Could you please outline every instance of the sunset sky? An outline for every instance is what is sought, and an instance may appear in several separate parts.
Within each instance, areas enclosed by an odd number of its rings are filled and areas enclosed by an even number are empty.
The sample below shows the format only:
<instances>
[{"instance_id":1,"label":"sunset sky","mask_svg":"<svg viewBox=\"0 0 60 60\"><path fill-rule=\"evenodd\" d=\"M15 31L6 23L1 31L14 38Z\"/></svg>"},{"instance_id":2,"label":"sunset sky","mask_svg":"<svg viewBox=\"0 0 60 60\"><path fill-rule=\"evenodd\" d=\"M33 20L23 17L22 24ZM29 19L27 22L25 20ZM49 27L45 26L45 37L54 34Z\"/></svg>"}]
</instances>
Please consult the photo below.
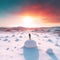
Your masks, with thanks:
<instances>
[{"instance_id":1,"label":"sunset sky","mask_svg":"<svg viewBox=\"0 0 60 60\"><path fill-rule=\"evenodd\" d=\"M14 27L18 26L29 27L45 27L50 26L48 27L53 26L60 26L60 0L0 0L0 27Z\"/></svg>"}]
</instances>

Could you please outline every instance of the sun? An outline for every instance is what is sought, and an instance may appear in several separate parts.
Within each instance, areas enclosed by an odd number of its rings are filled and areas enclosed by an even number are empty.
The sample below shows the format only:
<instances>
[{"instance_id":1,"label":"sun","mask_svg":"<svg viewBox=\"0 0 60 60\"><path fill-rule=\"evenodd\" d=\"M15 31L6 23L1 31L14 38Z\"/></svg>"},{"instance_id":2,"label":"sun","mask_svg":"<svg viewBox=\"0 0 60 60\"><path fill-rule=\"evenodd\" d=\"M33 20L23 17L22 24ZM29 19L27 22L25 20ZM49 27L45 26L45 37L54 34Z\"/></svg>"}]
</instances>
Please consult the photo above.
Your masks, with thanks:
<instances>
[{"instance_id":1,"label":"sun","mask_svg":"<svg viewBox=\"0 0 60 60\"><path fill-rule=\"evenodd\" d=\"M25 27L33 27L34 20L33 17L29 16L24 16L22 19L24 26Z\"/></svg>"},{"instance_id":2,"label":"sun","mask_svg":"<svg viewBox=\"0 0 60 60\"><path fill-rule=\"evenodd\" d=\"M29 23L29 25L32 21L32 17L28 16L27 16L23 18L24 22L25 23Z\"/></svg>"},{"instance_id":3,"label":"sun","mask_svg":"<svg viewBox=\"0 0 60 60\"><path fill-rule=\"evenodd\" d=\"M44 25L42 21L42 18L35 16L22 16L21 19L21 26L31 28L40 27Z\"/></svg>"}]
</instances>

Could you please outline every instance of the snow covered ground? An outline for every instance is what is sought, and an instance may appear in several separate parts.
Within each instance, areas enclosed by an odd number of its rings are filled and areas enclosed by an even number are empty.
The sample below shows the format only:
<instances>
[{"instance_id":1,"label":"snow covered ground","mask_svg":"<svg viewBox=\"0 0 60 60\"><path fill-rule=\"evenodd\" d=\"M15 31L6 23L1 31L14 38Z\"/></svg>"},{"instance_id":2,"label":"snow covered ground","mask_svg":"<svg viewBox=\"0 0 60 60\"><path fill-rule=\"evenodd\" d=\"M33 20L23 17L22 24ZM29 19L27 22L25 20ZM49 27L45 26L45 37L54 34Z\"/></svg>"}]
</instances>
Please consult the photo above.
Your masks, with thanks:
<instances>
[{"instance_id":1,"label":"snow covered ground","mask_svg":"<svg viewBox=\"0 0 60 60\"><path fill-rule=\"evenodd\" d=\"M40 33L27 31L22 32L24 31L20 32L0 32L0 60L60 60L60 36L57 35L59 34L47 33ZM31 34L32 38L32 40L35 40L37 44L37 48L32 49L28 49L23 47L25 42L25 41L29 39L28 36L29 32Z\"/></svg>"}]
</instances>

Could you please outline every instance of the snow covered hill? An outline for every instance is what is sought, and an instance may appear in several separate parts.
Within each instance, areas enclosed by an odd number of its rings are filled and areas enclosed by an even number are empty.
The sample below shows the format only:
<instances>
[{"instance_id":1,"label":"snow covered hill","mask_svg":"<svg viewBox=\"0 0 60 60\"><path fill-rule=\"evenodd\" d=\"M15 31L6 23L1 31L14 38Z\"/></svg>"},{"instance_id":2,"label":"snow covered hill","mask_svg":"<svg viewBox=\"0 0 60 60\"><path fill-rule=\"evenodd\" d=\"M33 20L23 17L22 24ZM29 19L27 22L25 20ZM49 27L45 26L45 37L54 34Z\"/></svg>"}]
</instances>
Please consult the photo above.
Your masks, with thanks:
<instances>
[{"instance_id":1,"label":"snow covered hill","mask_svg":"<svg viewBox=\"0 0 60 60\"><path fill-rule=\"evenodd\" d=\"M57 34L56 33L54 34L50 32L48 33L49 32L45 33L40 33L33 31L35 32L31 32L30 30L28 31L24 31L18 32L20 31L8 32L2 32L1 30L0 35L0 60L60 60L60 36ZM29 32L31 34L32 38L32 40L36 41L37 45L37 48L35 49L36 48L32 49L28 49L23 47L25 42L29 39L28 36Z\"/></svg>"}]
</instances>

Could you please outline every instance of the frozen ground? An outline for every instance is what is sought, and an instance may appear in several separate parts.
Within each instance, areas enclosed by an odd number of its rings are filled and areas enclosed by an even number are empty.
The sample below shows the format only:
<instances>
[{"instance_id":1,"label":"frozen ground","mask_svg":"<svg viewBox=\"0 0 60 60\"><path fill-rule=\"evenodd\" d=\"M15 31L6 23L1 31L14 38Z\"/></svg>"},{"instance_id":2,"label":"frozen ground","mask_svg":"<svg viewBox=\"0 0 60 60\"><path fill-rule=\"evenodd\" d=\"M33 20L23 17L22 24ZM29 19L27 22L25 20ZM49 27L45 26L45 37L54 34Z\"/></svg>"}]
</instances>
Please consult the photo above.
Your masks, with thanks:
<instances>
[{"instance_id":1,"label":"frozen ground","mask_svg":"<svg viewBox=\"0 0 60 60\"><path fill-rule=\"evenodd\" d=\"M24 31L26 32L0 32L0 60L60 60L60 36L59 38L58 34L48 33L42 33L32 32L26 31L28 32ZM37 44L37 48L35 49L28 49L23 47L25 42L25 41L29 39L28 36L29 32L32 36L32 40L35 40Z\"/></svg>"}]
</instances>

